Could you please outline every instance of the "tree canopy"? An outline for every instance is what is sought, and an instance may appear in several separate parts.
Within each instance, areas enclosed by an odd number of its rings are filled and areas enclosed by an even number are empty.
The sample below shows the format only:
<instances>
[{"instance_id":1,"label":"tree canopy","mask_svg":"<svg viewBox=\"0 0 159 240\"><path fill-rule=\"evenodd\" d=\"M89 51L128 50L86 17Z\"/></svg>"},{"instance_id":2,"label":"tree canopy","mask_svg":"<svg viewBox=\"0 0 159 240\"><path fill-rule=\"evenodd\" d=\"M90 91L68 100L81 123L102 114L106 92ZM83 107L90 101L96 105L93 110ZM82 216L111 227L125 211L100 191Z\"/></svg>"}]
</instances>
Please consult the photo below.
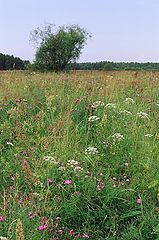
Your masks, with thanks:
<instances>
[{"instance_id":1,"label":"tree canopy","mask_svg":"<svg viewBox=\"0 0 159 240\"><path fill-rule=\"evenodd\" d=\"M80 55L82 50L86 43L86 41L90 35L85 29L80 27L77 25L65 26L59 27L56 29L55 25L48 24L50 25L46 26L42 29L38 28L31 33L31 40L32 42L37 44L37 49L35 57L35 61L34 63L36 68L40 70L47 70L60 71L64 70L69 63L73 63L74 62L78 59Z\"/></svg>"}]
</instances>

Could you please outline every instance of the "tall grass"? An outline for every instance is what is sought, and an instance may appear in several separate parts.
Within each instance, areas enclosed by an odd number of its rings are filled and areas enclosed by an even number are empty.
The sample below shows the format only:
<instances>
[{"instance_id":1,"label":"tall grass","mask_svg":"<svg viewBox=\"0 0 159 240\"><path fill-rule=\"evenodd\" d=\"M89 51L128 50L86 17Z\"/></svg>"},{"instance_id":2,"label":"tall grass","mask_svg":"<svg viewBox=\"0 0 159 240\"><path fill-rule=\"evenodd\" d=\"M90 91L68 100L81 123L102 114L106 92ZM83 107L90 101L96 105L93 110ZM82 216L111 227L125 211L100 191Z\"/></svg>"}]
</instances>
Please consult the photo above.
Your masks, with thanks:
<instances>
[{"instance_id":1,"label":"tall grass","mask_svg":"<svg viewBox=\"0 0 159 240\"><path fill-rule=\"evenodd\" d=\"M106 239L112 240L119 239L143 240L150 239L159 239L159 228L158 217L159 211L158 200L159 176L158 178L159 165L159 72L139 72L137 76L134 72L100 72L96 71L88 72L72 72L63 74L18 72L0 72L0 90L1 104L0 125L1 135L0 149L1 154L0 167L0 239L29 239L33 240L44 239Z\"/></svg>"}]
</instances>

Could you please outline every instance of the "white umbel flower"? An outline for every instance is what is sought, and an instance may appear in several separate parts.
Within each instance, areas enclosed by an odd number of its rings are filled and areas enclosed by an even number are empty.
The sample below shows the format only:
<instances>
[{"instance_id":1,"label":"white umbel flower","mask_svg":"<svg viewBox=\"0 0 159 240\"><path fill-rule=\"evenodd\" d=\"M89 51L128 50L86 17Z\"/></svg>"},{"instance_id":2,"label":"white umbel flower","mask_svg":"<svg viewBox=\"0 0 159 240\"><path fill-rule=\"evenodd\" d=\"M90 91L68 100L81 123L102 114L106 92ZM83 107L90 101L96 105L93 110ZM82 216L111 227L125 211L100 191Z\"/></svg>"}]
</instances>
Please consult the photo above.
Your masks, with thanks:
<instances>
[{"instance_id":1,"label":"white umbel flower","mask_svg":"<svg viewBox=\"0 0 159 240\"><path fill-rule=\"evenodd\" d=\"M127 98L123 101L126 103L130 104L134 104L136 102L131 98Z\"/></svg>"},{"instance_id":2,"label":"white umbel flower","mask_svg":"<svg viewBox=\"0 0 159 240\"><path fill-rule=\"evenodd\" d=\"M89 122L95 122L99 120L100 118L94 115L92 117L91 115L88 119Z\"/></svg>"},{"instance_id":3,"label":"white umbel flower","mask_svg":"<svg viewBox=\"0 0 159 240\"><path fill-rule=\"evenodd\" d=\"M143 112L139 112L138 114L137 112L137 116L143 119L149 119L149 115L147 113Z\"/></svg>"},{"instance_id":4,"label":"white umbel flower","mask_svg":"<svg viewBox=\"0 0 159 240\"><path fill-rule=\"evenodd\" d=\"M123 135L119 133L114 133L116 134L112 135L112 138L115 140L119 141L124 140L124 136Z\"/></svg>"},{"instance_id":5,"label":"white umbel flower","mask_svg":"<svg viewBox=\"0 0 159 240\"><path fill-rule=\"evenodd\" d=\"M122 111L119 112L121 113L129 115L133 115L132 114L131 112L126 110L122 110Z\"/></svg>"},{"instance_id":6,"label":"white umbel flower","mask_svg":"<svg viewBox=\"0 0 159 240\"><path fill-rule=\"evenodd\" d=\"M85 149L85 153L89 155L94 155L98 153L98 152L97 148L93 147L87 147L89 148Z\"/></svg>"},{"instance_id":7,"label":"white umbel flower","mask_svg":"<svg viewBox=\"0 0 159 240\"><path fill-rule=\"evenodd\" d=\"M93 103L92 106L94 108L95 108L99 107L104 106L104 102L100 101L97 101Z\"/></svg>"},{"instance_id":8,"label":"white umbel flower","mask_svg":"<svg viewBox=\"0 0 159 240\"><path fill-rule=\"evenodd\" d=\"M118 107L113 103L109 103L105 105L105 108L110 109L116 110L115 109Z\"/></svg>"},{"instance_id":9,"label":"white umbel flower","mask_svg":"<svg viewBox=\"0 0 159 240\"><path fill-rule=\"evenodd\" d=\"M68 166L72 166L73 167L79 164L77 161L73 160L68 160L67 163Z\"/></svg>"},{"instance_id":10,"label":"white umbel flower","mask_svg":"<svg viewBox=\"0 0 159 240\"><path fill-rule=\"evenodd\" d=\"M43 160L44 158L44 161L57 165L58 164L58 160L57 162L54 157L50 156L44 156Z\"/></svg>"}]
</instances>

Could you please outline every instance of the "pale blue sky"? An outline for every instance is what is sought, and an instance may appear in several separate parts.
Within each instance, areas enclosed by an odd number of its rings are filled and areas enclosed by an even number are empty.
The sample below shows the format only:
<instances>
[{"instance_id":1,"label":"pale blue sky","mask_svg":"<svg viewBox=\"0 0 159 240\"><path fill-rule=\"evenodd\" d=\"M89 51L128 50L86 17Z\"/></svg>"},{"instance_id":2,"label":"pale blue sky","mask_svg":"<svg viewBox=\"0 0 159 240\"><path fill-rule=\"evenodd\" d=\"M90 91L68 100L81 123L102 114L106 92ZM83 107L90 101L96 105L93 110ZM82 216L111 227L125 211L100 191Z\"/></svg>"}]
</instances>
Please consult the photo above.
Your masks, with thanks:
<instances>
[{"instance_id":1,"label":"pale blue sky","mask_svg":"<svg viewBox=\"0 0 159 240\"><path fill-rule=\"evenodd\" d=\"M80 61L99 61L103 60L116 61L135 61L142 62L146 61L159 62L159 0L0 0L0 52L7 54L12 54L23 59L33 60L35 51L29 43L29 32L46 22L53 23L57 25L78 24L92 33L92 37L88 42L80 58Z\"/></svg>"}]
</instances>

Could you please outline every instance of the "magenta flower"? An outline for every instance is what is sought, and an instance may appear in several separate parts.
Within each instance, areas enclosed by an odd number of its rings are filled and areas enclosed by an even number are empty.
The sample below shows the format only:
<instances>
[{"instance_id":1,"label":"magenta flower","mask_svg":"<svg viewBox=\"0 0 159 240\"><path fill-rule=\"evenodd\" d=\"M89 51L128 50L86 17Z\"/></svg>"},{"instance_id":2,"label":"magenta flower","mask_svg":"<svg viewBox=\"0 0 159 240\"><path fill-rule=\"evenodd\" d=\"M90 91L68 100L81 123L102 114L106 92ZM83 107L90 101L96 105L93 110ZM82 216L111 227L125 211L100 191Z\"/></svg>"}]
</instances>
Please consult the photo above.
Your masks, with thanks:
<instances>
[{"instance_id":1,"label":"magenta flower","mask_svg":"<svg viewBox=\"0 0 159 240\"><path fill-rule=\"evenodd\" d=\"M53 182L51 179L48 179L48 185L51 185Z\"/></svg>"},{"instance_id":2,"label":"magenta flower","mask_svg":"<svg viewBox=\"0 0 159 240\"><path fill-rule=\"evenodd\" d=\"M40 223L43 224L45 224L47 222L47 218L44 216L42 217L41 218Z\"/></svg>"},{"instance_id":3,"label":"magenta flower","mask_svg":"<svg viewBox=\"0 0 159 240\"><path fill-rule=\"evenodd\" d=\"M89 237L89 235L85 234L83 234L82 238L88 239Z\"/></svg>"},{"instance_id":4,"label":"magenta flower","mask_svg":"<svg viewBox=\"0 0 159 240\"><path fill-rule=\"evenodd\" d=\"M37 212L33 213L31 211L28 216L29 216L30 219L37 217L38 217L38 213Z\"/></svg>"},{"instance_id":5,"label":"magenta flower","mask_svg":"<svg viewBox=\"0 0 159 240\"><path fill-rule=\"evenodd\" d=\"M62 182L66 185L72 184L74 182L71 180L64 180L64 182Z\"/></svg>"},{"instance_id":6,"label":"magenta flower","mask_svg":"<svg viewBox=\"0 0 159 240\"><path fill-rule=\"evenodd\" d=\"M81 236L81 234L80 233L76 233L75 236L75 238L80 238Z\"/></svg>"},{"instance_id":7,"label":"magenta flower","mask_svg":"<svg viewBox=\"0 0 159 240\"><path fill-rule=\"evenodd\" d=\"M13 176L11 176L10 179L12 181L14 181L15 177Z\"/></svg>"},{"instance_id":8,"label":"magenta flower","mask_svg":"<svg viewBox=\"0 0 159 240\"><path fill-rule=\"evenodd\" d=\"M68 235L73 236L75 235L73 234L75 234L73 229L69 229L71 230L68 230Z\"/></svg>"},{"instance_id":9,"label":"magenta flower","mask_svg":"<svg viewBox=\"0 0 159 240\"><path fill-rule=\"evenodd\" d=\"M5 217L1 215L0 218L0 222L1 222L5 221Z\"/></svg>"},{"instance_id":10,"label":"magenta flower","mask_svg":"<svg viewBox=\"0 0 159 240\"><path fill-rule=\"evenodd\" d=\"M63 234L63 230L61 229L57 229L56 232L57 234L62 235Z\"/></svg>"},{"instance_id":11,"label":"magenta flower","mask_svg":"<svg viewBox=\"0 0 159 240\"><path fill-rule=\"evenodd\" d=\"M24 202L21 198L18 202L19 204L23 204Z\"/></svg>"},{"instance_id":12,"label":"magenta flower","mask_svg":"<svg viewBox=\"0 0 159 240\"><path fill-rule=\"evenodd\" d=\"M137 205L138 204L142 204L142 199L138 197L136 200Z\"/></svg>"},{"instance_id":13,"label":"magenta flower","mask_svg":"<svg viewBox=\"0 0 159 240\"><path fill-rule=\"evenodd\" d=\"M48 228L48 224L43 224L45 225L38 226L37 229L38 231L42 231Z\"/></svg>"}]
</instances>

